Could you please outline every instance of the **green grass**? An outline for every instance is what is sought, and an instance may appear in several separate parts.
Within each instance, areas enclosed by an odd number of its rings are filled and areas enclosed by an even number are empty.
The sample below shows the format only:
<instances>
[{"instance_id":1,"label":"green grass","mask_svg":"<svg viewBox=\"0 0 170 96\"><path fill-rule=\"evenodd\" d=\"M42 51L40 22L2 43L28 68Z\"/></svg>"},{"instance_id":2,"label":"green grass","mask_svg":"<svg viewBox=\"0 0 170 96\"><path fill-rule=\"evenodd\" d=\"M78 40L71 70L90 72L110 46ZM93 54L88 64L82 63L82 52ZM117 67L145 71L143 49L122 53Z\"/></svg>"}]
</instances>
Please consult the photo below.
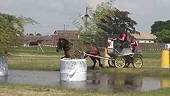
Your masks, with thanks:
<instances>
[{"instance_id":1,"label":"green grass","mask_svg":"<svg viewBox=\"0 0 170 96\"><path fill-rule=\"evenodd\" d=\"M59 70L59 65L60 59L63 55L63 53L62 52L58 53L55 52L55 48L47 47L43 47L45 54L41 53L41 50L37 51L36 47L15 47L11 53L9 54L15 54L13 55L9 55L9 69L13 69L28 70ZM143 68L160 68L160 60L161 54L159 53L143 53L143 58L144 64ZM88 57L87 62L88 66L92 66L92 62Z\"/></svg>"},{"instance_id":2,"label":"green grass","mask_svg":"<svg viewBox=\"0 0 170 96\"><path fill-rule=\"evenodd\" d=\"M8 59L9 69L26 70L39 70L54 71L59 71L60 69L60 58L64 55L24 55L24 56L22 55L20 56L8 56ZM90 58L88 58L87 61L88 66L92 66L92 60L91 62Z\"/></svg>"},{"instance_id":3,"label":"green grass","mask_svg":"<svg viewBox=\"0 0 170 96\"><path fill-rule=\"evenodd\" d=\"M153 59L149 58L151 59L147 58L143 58L143 65L144 63L143 68L160 68L161 67L160 63L161 65L161 60L159 59Z\"/></svg>"},{"instance_id":4,"label":"green grass","mask_svg":"<svg viewBox=\"0 0 170 96\"><path fill-rule=\"evenodd\" d=\"M145 76L160 77L169 77L170 75L170 69L156 68L140 68L142 69L128 68L119 69L117 68L104 68L106 69L95 70L93 71L97 73L112 74L127 75L131 75L129 76L133 75L136 76L134 75L139 76Z\"/></svg>"},{"instance_id":5,"label":"green grass","mask_svg":"<svg viewBox=\"0 0 170 96\"><path fill-rule=\"evenodd\" d=\"M9 69L29 70L42 70L55 71L59 71L60 67L59 61L60 63L60 57L61 59L62 55L29 55L27 56L9 56L8 63L9 61ZM160 59L154 59L156 58L150 59L152 58L145 58L144 56L143 62L144 60L144 64L143 68L139 69L136 69L132 67L132 65L127 68L120 69L114 68L103 68L105 69L99 68L94 69L96 70L90 70L94 72L99 72L113 74L125 74L142 75L140 74L151 76L157 76L155 75L162 76L170 76L170 70L168 69L164 69L160 68ZM88 66L92 66L92 62L88 57L87 62ZM98 64L97 65L98 67Z\"/></svg>"},{"instance_id":6,"label":"green grass","mask_svg":"<svg viewBox=\"0 0 170 96\"><path fill-rule=\"evenodd\" d=\"M1 85L0 88L0 96L111 96L111 93L101 92L88 91L84 91L76 89L70 89L56 88L44 86L33 85L19 84L9 84L3 83L5 84L0 84Z\"/></svg>"},{"instance_id":7,"label":"green grass","mask_svg":"<svg viewBox=\"0 0 170 96\"><path fill-rule=\"evenodd\" d=\"M54 47L42 47L42 48L44 52L44 54L42 51L40 47L36 46L32 47L15 47L10 50L10 53L15 54L32 54L45 55L43 54L48 55L58 55L62 53L64 52L56 52L56 48Z\"/></svg>"},{"instance_id":8,"label":"green grass","mask_svg":"<svg viewBox=\"0 0 170 96\"><path fill-rule=\"evenodd\" d=\"M13 69L28 70L59 70L60 66L59 67L60 58L63 56L59 55L61 56L49 56L44 55L44 56L35 55L33 56L10 56L8 57L9 69ZM144 64L143 68L160 68L160 60L156 59L144 59ZM92 62L88 57L87 62L88 66L92 66L93 64ZM98 64L96 64L97 66L98 68ZM129 66L132 67L132 66L133 65Z\"/></svg>"},{"instance_id":9,"label":"green grass","mask_svg":"<svg viewBox=\"0 0 170 96\"><path fill-rule=\"evenodd\" d=\"M143 55L143 58L154 59L160 59L161 57L161 53L153 53L145 52L141 55Z\"/></svg>"},{"instance_id":10,"label":"green grass","mask_svg":"<svg viewBox=\"0 0 170 96\"><path fill-rule=\"evenodd\" d=\"M47 70L52 71L57 70L57 72L60 68L60 63L59 65L60 59L60 58L64 56L63 52L62 51L60 52L56 52L56 49L53 47L43 47L41 48L45 51L44 52L43 54L39 47L15 47L13 48L11 49L13 50L10 50L8 58L9 69L26 70ZM91 60L88 59L88 62L91 67Z\"/></svg>"},{"instance_id":11,"label":"green grass","mask_svg":"<svg viewBox=\"0 0 170 96\"><path fill-rule=\"evenodd\" d=\"M116 93L102 92L86 91L72 89L68 89L56 88L40 86L32 85L15 84L0 84L1 85L0 88L0 96L169 96L170 90L170 88L156 90L154 91L142 92L138 92L122 93Z\"/></svg>"},{"instance_id":12,"label":"green grass","mask_svg":"<svg viewBox=\"0 0 170 96\"><path fill-rule=\"evenodd\" d=\"M56 52L56 49L53 47L42 47L42 48L44 52L44 54L41 50L40 47L16 47L12 48L12 50L10 50L8 58L9 69L27 70L47 70L51 71L54 70L59 70L59 60L61 57L63 53L64 52Z\"/></svg>"},{"instance_id":13,"label":"green grass","mask_svg":"<svg viewBox=\"0 0 170 96\"><path fill-rule=\"evenodd\" d=\"M48 71L55 70L59 70L59 59L62 57L58 56L54 56L42 55L43 56L36 55L32 55L30 56L10 56L8 57L9 69L13 69L26 70L50 70Z\"/></svg>"}]
</instances>

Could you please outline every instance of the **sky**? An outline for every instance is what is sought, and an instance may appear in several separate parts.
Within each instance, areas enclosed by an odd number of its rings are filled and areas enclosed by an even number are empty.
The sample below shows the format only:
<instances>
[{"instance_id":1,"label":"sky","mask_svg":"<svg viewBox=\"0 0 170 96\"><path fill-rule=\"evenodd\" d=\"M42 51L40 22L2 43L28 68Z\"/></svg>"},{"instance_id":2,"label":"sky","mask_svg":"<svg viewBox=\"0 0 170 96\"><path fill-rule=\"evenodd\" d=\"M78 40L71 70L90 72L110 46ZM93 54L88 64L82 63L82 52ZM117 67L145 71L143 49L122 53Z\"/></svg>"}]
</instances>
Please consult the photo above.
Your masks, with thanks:
<instances>
[{"instance_id":1,"label":"sky","mask_svg":"<svg viewBox=\"0 0 170 96\"><path fill-rule=\"evenodd\" d=\"M106 0L0 0L0 12L14 15L19 16L29 17L39 22L39 24L33 25L29 24L25 26L25 33L35 33L48 34L53 34L54 30L59 30L64 28L64 24L66 29L76 29L76 28L73 23L74 21L78 20L81 16L85 14L85 7L87 6L92 8L95 9L97 4L99 4L104 1L108 1ZM161 20L162 21L166 20L170 20L170 11L169 13L170 5L170 0L117 0L114 2L114 6L121 10L125 10L131 12L130 17L135 20L138 24L136 27L137 31L146 33L150 33L150 27L154 22L155 21Z\"/></svg>"}]
</instances>

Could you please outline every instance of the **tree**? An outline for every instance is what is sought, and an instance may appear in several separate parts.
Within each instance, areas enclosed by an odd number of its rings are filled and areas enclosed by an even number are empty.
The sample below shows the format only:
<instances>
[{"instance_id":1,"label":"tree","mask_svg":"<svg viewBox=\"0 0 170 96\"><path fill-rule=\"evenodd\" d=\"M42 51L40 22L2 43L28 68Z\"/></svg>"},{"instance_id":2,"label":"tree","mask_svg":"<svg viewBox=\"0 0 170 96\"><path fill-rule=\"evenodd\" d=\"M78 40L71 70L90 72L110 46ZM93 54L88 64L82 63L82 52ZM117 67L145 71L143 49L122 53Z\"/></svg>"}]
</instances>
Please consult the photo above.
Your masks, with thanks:
<instances>
[{"instance_id":1,"label":"tree","mask_svg":"<svg viewBox=\"0 0 170 96\"><path fill-rule=\"evenodd\" d=\"M0 46L4 48L5 48L9 45L13 44L17 42L17 37L19 37L23 35L22 33L24 30L23 25L18 18L12 15L2 14L0 14L0 23L1 21L0 26Z\"/></svg>"},{"instance_id":2,"label":"tree","mask_svg":"<svg viewBox=\"0 0 170 96\"><path fill-rule=\"evenodd\" d=\"M32 33L30 33L29 36L34 36L34 34Z\"/></svg>"},{"instance_id":3,"label":"tree","mask_svg":"<svg viewBox=\"0 0 170 96\"><path fill-rule=\"evenodd\" d=\"M38 33L37 32L36 36L42 36L42 34Z\"/></svg>"},{"instance_id":4,"label":"tree","mask_svg":"<svg viewBox=\"0 0 170 96\"><path fill-rule=\"evenodd\" d=\"M166 20L168 21L155 21L153 25L151 27L151 34L157 34L155 33L160 32L164 29L170 30L170 20Z\"/></svg>"},{"instance_id":5,"label":"tree","mask_svg":"<svg viewBox=\"0 0 170 96\"><path fill-rule=\"evenodd\" d=\"M162 31L158 32L156 32L156 34L158 42L165 43L170 43L170 30L163 29Z\"/></svg>"},{"instance_id":6,"label":"tree","mask_svg":"<svg viewBox=\"0 0 170 96\"><path fill-rule=\"evenodd\" d=\"M80 22L76 25L80 25L79 28L82 32L85 39L84 41L94 42L93 38L96 41L102 41L107 39L109 35L118 34L116 33L120 34L123 31L132 33L136 32L135 27L136 23L137 25L136 21L132 20L129 16L130 13L127 11L121 11L118 9L113 7L112 2L106 2L101 4L95 9L97 10L90 10L89 17L91 18L85 21L85 20L82 22L84 23ZM83 30L86 28L86 31ZM80 24L85 24L83 25ZM88 39L89 38L90 38L92 39Z\"/></svg>"},{"instance_id":7,"label":"tree","mask_svg":"<svg viewBox=\"0 0 170 96\"><path fill-rule=\"evenodd\" d=\"M13 15L4 14L0 13L0 51L2 54L2 51L8 50L8 47L12 45L16 45L20 43L21 40L20 39L22 38L24 29L23 27L27 20L23 19L23 17L17 17Z\"/></svg>"},{"instance_id":8,"label":"tree","mask_svg":"<svg viewBox=\"0 0 170 96\"><path fill-rule=\"evenodd\" d=\"M94 19L94 20L97 26L98 27L105 31L106 32L108 33L106 34L113 35L111 34L121 33L122 31L129 32L131 33L136 32L134 26L137 24L136 21L133 20L127 15L131 14L127 11L120 11L119 9L112 7L112 4L108 2L107 3L103 3L99 6L97 7L97 11L96 9L93 15Z\"/></svg>"}]
</instances>

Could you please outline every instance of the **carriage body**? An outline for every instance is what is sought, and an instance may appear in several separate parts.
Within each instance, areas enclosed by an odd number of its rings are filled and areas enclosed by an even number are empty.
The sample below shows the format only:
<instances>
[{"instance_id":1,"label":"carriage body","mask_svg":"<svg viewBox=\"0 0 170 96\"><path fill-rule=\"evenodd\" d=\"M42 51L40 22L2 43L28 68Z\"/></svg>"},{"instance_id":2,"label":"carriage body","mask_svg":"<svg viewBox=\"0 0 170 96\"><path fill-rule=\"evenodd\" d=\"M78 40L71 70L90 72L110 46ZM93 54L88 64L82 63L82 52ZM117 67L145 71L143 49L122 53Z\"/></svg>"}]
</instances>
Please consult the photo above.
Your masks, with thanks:
<instances>
[{"instance_id":1,"label":"carriage body","mask_svg":"<svg viewBox=\"0 0 170 96\"><path fill-rule=\"evenodd\" d=\"M133 66L133 67L137 68L141 68L143 66L142 53L140 49L136 50L133 53L132 51L132 47L130 43L131 42L126 41L128 42L124 42L126 43L121 46L124 46L120 48L120 44L122 44L118 41L120 40L115 40L112 39L108 40L110 43L110 47L109 45L108 50L107 52L110 57L108 64L109 62L109 66L119 68L123 68L128 67L131 63Z\"/></svg>"}]
</instances>

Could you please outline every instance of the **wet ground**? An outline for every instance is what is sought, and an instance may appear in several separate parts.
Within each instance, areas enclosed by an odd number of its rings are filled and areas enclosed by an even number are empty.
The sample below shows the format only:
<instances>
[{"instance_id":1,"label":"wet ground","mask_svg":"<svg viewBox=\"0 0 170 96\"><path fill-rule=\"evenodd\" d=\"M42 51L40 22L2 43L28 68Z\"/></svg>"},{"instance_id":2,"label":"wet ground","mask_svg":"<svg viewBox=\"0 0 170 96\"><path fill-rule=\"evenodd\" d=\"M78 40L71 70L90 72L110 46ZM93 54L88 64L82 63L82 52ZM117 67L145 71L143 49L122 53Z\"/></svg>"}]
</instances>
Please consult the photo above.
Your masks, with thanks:
<instances>
[{"instance_id":1,"label":"wet ground","mask_svg":"<svg viewBox=\"0 0 170 96\"><path fill-rule=\"evenodd\" d=\"M114 75L110 75L95 73L90 73L90 71L87 75L87 81L81 82L68 82L60 81L60 76L59 72L53 71L28 71L14 70L10 70L9 73L9 75L5 77L0 77L0 82L26 84L42 85L54 87L71 88L73 88L85 90L102 91L107 92L128 92L133 91L131 92L138 91L148 91L157 89L162 88L170 87L170 78L149 77L131 76L124 76Z\"/></svg>"}]
</instances>

